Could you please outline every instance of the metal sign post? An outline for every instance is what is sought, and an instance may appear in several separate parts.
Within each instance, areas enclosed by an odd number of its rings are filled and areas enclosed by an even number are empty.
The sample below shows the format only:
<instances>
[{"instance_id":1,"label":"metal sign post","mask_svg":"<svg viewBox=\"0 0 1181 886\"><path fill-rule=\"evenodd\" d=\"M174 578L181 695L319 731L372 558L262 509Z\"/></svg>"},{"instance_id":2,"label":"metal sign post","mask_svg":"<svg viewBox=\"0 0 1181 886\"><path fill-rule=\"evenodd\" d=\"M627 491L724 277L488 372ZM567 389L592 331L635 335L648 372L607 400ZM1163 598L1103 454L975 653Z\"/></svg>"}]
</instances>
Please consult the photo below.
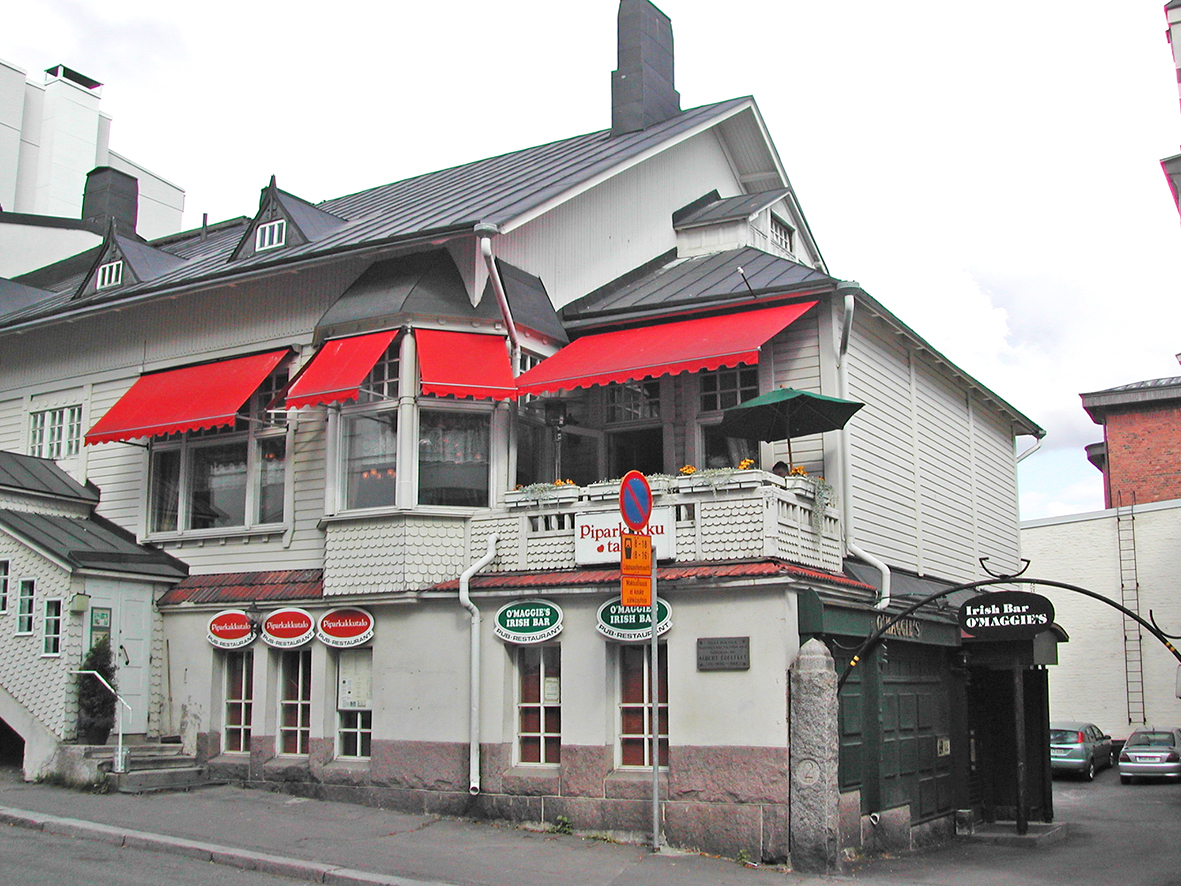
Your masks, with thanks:
<instances>
[{"instance_id":1,"label":"metal sign post","mask_svg":"<svg viewBox=\"0 0 1181 886\"><path fill-rule=\"evenodd\" d=\"M648 572L650 579L650 617L651 623L650 676L650 749L652 772L652 850L658 853L661 843L659 774L659 683L658 620L656 574L656 558L651 555L650 541L647 546ZM623 477L620 489L620 511L624 523L635 533L644 535L651 514L652 506L652 493L646 477L639 471L631 470ZM622 587L626 587L628 576L622 575L626 571L635 571L636 560L642 557L639 544L629 545L627 550L621 537L621 564ZM621 604L634 606L636 601L631 604L621 592Z\"/></svg>"}]
</instances>

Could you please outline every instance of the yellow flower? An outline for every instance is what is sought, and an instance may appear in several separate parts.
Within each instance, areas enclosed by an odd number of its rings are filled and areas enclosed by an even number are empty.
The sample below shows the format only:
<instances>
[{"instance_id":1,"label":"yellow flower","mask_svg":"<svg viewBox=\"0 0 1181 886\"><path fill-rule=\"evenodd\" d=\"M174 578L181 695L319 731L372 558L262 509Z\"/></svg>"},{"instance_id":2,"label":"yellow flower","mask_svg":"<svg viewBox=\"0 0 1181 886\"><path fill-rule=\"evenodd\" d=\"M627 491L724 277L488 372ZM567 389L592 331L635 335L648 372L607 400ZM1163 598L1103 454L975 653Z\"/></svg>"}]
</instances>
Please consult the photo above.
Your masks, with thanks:
<instances>
[{"instance_id":1,"label":"yellow flower","mask_svg":"<svg viewBox=\"0 0 1181 886\"><path fill-rule=\"evenodd\" d=\"M684 465L679 469L679 473L686 476L691 475L696 472L696 468L691 465Z\"/></svg>"},{"instance_id":2,"label":"yellow flower","mask_svg":"<svg viewBox=\"0 0 1181 886\"><path fill-rule=\"evenodd\" d=\"M750 458L745 459L741 460L738 466L738 470L746 470L751 468L754 464L754 460Z\"/></svg>"},{"instance_id":3,"label":"yellow flower","mask_svg":"<svg viewBox=\"0 0 1181 886\"><path fill-rule=\"evenodd\" d=\"M803 476L807 474L806 469L801 465L796 465L790 469L789 475L799 476Z\"/></svg>"}]
</instances>

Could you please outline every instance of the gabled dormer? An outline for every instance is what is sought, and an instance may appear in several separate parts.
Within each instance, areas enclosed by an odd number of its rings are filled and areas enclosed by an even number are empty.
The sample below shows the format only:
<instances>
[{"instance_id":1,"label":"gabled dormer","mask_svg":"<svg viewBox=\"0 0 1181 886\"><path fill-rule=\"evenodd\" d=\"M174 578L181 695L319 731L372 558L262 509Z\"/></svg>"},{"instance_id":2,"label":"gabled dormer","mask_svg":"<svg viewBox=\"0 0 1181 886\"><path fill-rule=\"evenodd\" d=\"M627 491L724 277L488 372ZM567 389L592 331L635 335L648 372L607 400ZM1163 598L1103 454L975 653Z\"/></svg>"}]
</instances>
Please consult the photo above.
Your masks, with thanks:
<instances>
[{"instance_id":1,"label":"gabled dormer","mask_svg":"<svg viewBox=\"0 0 1181 886\"><path fill-rule=\"evenodd\" d=\"M347 220L323 210L304 200L277 188L276 179L272 174L269 184L261 191L259 209L230 258L231 262L243 260L259 254L274 253L316 241L342 226Z\"/></svg>"},{"instance_id":2,"label":"gabled dormer","mask_svg":"<svg viewBox=\"0 0 1181 886\"><path fill-rule=\"evenodd\" d=\"M74 297L81 298L118 292L136 284L148 282L163 276L184 264L186 260L143 243L137 239L121 236L118 232L118 224L114 218L110 218L107 227L107 231L95 261L86 275Z\"/></svg>"},{"instance_id":3,"label":"gabled dormer","mask_svg":"<svg viewBox=\"0 0 1181 886\"><path fill-rule=\"evenodd\" d=\"M799 211L790 188L778 188L773 190L724 198L715 190L674 212L672 219L678 238L678 254L684 257L747 247L751 247L822 270L823 266Z\"/></svg>"}]
</instances>

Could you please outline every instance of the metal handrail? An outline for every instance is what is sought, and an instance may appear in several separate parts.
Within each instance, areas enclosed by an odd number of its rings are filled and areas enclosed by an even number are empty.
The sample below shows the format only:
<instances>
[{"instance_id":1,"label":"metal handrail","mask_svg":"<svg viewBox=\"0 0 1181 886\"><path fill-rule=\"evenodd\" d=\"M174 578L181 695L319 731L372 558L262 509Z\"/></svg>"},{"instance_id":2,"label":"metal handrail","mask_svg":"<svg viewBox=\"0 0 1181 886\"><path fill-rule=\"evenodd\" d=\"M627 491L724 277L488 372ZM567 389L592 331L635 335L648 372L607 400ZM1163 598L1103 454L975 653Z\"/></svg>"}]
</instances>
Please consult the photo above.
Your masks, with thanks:
<instances>
[{"instance_id":1,"label":"metal handrail","mask_svg":"<svg viewBox=\"0 0 1181 886\"><path fill-rule=\"evenodd\" d=\"M122 774L126 772L125 765L123 737L123 717L120 713L117 717L117 743L116 756L113 766L113 773ZM118 703L122 704L127 710L129 715L133 714L132 708L116 691L101 673L94 670L72 670L71 673L80 675L87 674L94 676L114 695Z\"/></svg>"}]
</instances>

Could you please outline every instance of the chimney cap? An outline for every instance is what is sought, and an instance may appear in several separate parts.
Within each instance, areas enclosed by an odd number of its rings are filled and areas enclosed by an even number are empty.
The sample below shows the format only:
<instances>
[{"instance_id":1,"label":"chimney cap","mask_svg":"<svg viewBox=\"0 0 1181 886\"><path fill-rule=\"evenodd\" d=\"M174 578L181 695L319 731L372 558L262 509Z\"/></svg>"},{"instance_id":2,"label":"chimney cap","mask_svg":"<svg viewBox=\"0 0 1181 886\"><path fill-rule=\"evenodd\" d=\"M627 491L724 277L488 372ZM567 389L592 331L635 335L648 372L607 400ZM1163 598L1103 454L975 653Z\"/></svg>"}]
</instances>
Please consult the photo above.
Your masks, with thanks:
<instances>
[{"instance_id":1,"label":"chimney cap","mask_svg":"<svg viewBox=\"0 0 1181 886\"><path fill-rule=\"evenodd\" d=\"M51 78L63 79L73 83L89 90L95 90L103 86L103 83L86 76L64 65L59 64L45 70L45 73Z\"/></svg>"}]
</instances>

